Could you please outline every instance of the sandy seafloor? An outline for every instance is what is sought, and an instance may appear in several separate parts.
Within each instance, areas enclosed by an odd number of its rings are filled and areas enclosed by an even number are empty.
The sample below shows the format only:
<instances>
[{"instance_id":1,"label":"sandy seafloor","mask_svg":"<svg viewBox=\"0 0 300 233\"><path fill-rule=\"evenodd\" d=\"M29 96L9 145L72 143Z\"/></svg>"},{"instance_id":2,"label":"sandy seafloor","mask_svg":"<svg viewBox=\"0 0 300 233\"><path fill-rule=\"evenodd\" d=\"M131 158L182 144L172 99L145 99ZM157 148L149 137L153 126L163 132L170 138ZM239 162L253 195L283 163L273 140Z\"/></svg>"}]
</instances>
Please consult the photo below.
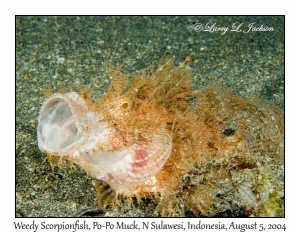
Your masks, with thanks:
<instances>
[{"instance_id":1,"label":"sandy seafloor","mask_svg":"<svg viewBox=\"0 0 300 233\"><path fill-rule=\"evenodd\" d=\"M147 202L132 206L106 212L98 208L92 179L81 169L56 168L52 174L49 162L44 161L45 157L38 149L36 136L37 118L41 104L45 98L44 91L55 92L72 89L77 90L84 86L92 89L94 99L104 94L109 80L104 67L105 63L111 60L115 64L122 64L124 72L134 73L141 69L146 68L161 58L171 58L178 64L188 55L194 60L190 67L194 73L193 85L198 89L203 89L212 84L220 83L226 88L231 88L234 93L243 97L256 96L272 101L277 105L284 108L284 17L214 17L142 17L138 17L16 17L16 217L39 217L102 216L155 216L154 209L156 204ZM228 32L223 35L219 32L194 32L194 26L198 23L204 24L211 23L218 27L230 27L234 22L243 23L241 30L248 30L248 24L253 23L257 26L262 25L275 28L270 32Z\"/></svg>"}]
</instances>

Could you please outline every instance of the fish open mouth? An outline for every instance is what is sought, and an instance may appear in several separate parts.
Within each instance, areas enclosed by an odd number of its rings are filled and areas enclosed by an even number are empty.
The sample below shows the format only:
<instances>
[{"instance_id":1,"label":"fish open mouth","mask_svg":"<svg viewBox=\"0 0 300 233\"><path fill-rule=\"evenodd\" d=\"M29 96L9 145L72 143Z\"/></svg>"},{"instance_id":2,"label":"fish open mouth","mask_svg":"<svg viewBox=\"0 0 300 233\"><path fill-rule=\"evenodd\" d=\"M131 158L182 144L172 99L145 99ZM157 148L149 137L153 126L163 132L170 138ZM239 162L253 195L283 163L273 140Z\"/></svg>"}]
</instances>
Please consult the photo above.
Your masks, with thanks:
<instances>
[{"instance_id":1,"label":"fish open mouth","mask_svg":"<svg viewBox=\"0 0 300 233\"><path fill-rule=\"evenodd\" d=\"M72 112L72 108L68 102L68 101L61 97L57 96L56 97L50 98L42 107L39 119L38 130L37 134L39 147L42 149L50 151L55 152L62 150L74 143L77 137L78 133L78 129L76 123L75 118Z\"/></svg>"}]
</instances>

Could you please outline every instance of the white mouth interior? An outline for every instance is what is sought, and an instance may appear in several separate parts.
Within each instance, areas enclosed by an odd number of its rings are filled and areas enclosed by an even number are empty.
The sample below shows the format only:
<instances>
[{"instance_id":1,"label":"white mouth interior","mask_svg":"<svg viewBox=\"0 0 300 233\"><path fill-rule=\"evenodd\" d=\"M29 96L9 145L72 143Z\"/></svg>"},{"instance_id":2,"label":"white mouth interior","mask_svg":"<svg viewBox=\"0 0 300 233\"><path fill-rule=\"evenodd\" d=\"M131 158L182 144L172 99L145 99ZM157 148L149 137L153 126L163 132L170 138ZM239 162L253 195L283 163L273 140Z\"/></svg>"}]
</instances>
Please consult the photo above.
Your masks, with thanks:
<instances>
[{"instance_id":1,"label":"white mouth interior","mask_svg":"<svg viewBox=\"0 0 300 233\"><path fill-rule=\"evenodd\" d=\"M74 143L77 137L78 131L74 117L72 113L71 108L68 102L62 98L58 97L55 97L48 102L43 108L39 118L38 135L38 139L39 147L47 150L54 151L59 151L65 148Z\"/></svg>"}]
</instances>

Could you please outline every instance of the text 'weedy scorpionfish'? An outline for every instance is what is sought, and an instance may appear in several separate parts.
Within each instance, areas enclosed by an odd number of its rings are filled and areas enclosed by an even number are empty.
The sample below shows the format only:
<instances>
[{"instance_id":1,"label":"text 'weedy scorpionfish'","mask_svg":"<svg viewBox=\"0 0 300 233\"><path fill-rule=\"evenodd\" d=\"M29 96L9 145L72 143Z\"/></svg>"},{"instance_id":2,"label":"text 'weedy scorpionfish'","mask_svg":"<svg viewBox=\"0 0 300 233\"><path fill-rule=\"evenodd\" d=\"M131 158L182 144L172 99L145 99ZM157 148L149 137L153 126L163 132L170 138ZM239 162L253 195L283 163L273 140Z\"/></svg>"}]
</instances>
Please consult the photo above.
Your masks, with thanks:
<instances>
[{"instance_id":1,"label":"text 'weedy scorpionfish'","mask_svg":"<svg viewBox=\"0 0 300 233\"><path fill-rule=\"evenodd\" d=\"M122 74L120 67L108 71L111 81L106 94L96 101L92 100L88 91L55 94L48 98L42 105L38 119L37 137L40 150L46 153L51 164L63 164L67 160L78 165L94 178L98 201L101 208L120 206L123 202L142 201L147 197L157 203L156 212L158 216L185 216L187 212L192 213L197 216L215 216L219 213L244 208L248 216L284 216L284 180L283 175L284 159L284 117L283 110L271 103L258 98L251 98L244 100L234 95L230 91L214 86L202 91L192 89L191 84L192 75L185 62L177 66L171 61L164 61L134 76Z\"/></svg>"}]
</instances>

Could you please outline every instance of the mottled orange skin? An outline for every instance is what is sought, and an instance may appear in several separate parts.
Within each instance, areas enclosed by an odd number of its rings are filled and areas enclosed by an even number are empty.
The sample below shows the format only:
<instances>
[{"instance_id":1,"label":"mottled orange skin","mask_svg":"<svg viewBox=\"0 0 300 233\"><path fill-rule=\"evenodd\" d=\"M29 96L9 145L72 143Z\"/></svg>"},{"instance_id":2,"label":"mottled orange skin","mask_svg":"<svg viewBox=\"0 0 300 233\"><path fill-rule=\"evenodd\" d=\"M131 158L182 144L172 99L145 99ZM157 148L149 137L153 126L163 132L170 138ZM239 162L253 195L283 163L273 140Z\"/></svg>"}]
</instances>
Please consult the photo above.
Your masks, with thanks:
<instances>
[{"instance_id":1,"label":"mottled orange skin","mask_svg":"<svg viewBox=\"0 0 300 233\"><path fill-rule=\"evenodd\" d=\"M265 178L271 182L266 186L278 194L282 188L271 172L271 166L280 167L283 163L283 111L271 103L264 101L259 98L244 100L217 86L214 86L202 91L192 89L191 84L192 73L186 68L186 62L176 67L172 61L164 61L151 68L149 72L143 71L131 78L121 73L121 68L108 69L108 75L112 78L106 94L97 101L92 101L87 91L83 91L80 96L85 99L90 110L101 113L105 121L118 132L118 136L110 138L110 146L111 150L119 149L121 145L129 146L138 139L141 144L146 145L151 142L153 134L160 134L162 128L172 135L172 152L162 169L149 181L121 192L115 192L104 182L95 179L95 185L99 205L102 209L110 206L121 205L123 200L129 203L135 198L139 201L144 197L152 199L157 203L157 214L164 216L184 216L186 210L190 210L196 215L212 216L221 211L231 196L241 195L238 190L240 186L235 180L236 174L240 175L248 185L246 191L252 194L256 193L255 205L241 196L239 204L249 209L249 214L260 215L265 202L259 199L261 194L266 188ZM137 158L145 157L145 150L136 153ZM223 197L218 197L217 193L225 193ZM259 182L255 186L252 180ZM267 165L264 160L269 160ZM272 159L268 157L271 153ZM251 175L248 177L249 170Z\"/></svg>"},{"instance_id":2,"label":"mottled orange skin","mask_svg":"<svg viewBox=\"0 0 300 233\"><path fill-rule=\"evenodd\" d=\"M136 135L145 144L152 139L147 137L154 132L159 133L159 129L165 128L172 134L173 144L171 155L163 167L155 176L155 181L150 181L117 194L101 181L96 182L99 206L103 207L117 203L125 196L129 200L135 196L139 201L142 197L154 198L157 203L157 211L163 216L184 215L185 210L191 210L196 214L212 216L218 212L217 202L224 202L213 193L220 189L220 184L215 180L229 180L234 188L231 170L257 169L266 157L264 150L271 154L275 157L271 163L278 164L282 163L283 149L283 111L279 108L258 98L245 100L233 95L230 91L224 91L218 86L202 91L196 91L191 88L191 74L184 63L177 67L171 61L151 68L149 73L144 71L130 79L121 73L120 67L113 71L109 70L108 74L112 79L106 95L96 102L92 102L94 108L105 114L105 118L113 124L122 137L114 140L129 145ZM118 145L112 142L112 146L117 149ZM196 177L205 177L198 181ZM188 182L187 177L192 177ZM142 152L137 156L143 156ZM272 132L275 126L276 131ZM250 207L251 211L255 207Z\"/></svg>"}]
</instances>

